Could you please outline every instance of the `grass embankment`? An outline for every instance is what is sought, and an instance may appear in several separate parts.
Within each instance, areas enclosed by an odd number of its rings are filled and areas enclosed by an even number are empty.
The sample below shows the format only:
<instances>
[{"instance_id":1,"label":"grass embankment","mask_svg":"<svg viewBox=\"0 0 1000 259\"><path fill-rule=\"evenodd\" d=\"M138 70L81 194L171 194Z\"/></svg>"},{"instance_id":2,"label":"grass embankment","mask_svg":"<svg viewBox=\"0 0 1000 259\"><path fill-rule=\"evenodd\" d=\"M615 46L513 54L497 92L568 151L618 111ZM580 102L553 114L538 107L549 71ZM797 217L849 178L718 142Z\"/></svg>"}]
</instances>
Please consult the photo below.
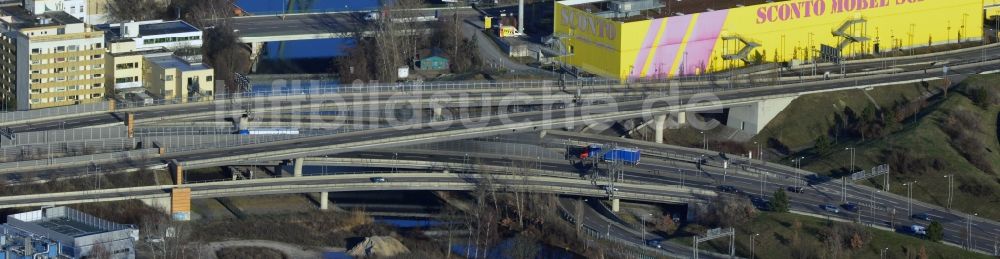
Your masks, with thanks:
<instances>
[{"instance_id":1,"label":"grass embankment","mask_svg":"<svg viewBox=\"0 0 1000 259\"><path fill-rule=\"evenodd\" d=\"M886 133L876 138L861 139L854 136L845 140L836 141L824 150L817 148L808 149L790 157L806 156L803 167L810 171L833 175L843 174L850 165L851 153L846 147L855 147L855 164L858 169L867 169L880 164L889 164L891 168L890 192L906 196L905 182L917 181L912 193L915 199L946 207L948 191L946 175L954 175L954 187L953 209L968 212L974 212L991 219L1000 219L1000 203L1000 178L997 173L1000 168L1000 146L998 142L997 127L1000 105L996 104L1000 90L993 84L1000 76L992 75L983 75L969 78L942 98L931 99L919 115L905 117ZM776 121L768 127L784 128L783 142L804 146L808 146L807 139L823 133L804 134L802 129L812 127L818 129L833 127L828 118L817 120ZM787 109L799 113L783 115L787 118L794 116L803 116L803 110L820 104L800 105L794 104ZM883 179L879 177L866 183L881 187ZM980 88L991 92L981 96L978 92ZM828 98L827 102L837 102L834 98ZM820 98L816 103L824 102Z\"/></svg>"},{"instance_id":2,"label":"grass embankment","mask_svg":"<svg viewBox=\"0 0 1000 259\"><path fill-rule=\"evenodd\" d=\"M926 258L992 258L988 256L971 252L958 248L888 231L878 230L847 223L788 213L761 212L754 220L737 228L736 249L737 255L750 255L750 236L754 233L760 234L754 238L754 253L756 258L880 258L880 250L887 248L888 258L917 258L923 248ZM722 252L728 250L729 238L720 238L699 247ZM690 246L691 238L683 238L676 241Z\"/></svg>"}]
</instances>

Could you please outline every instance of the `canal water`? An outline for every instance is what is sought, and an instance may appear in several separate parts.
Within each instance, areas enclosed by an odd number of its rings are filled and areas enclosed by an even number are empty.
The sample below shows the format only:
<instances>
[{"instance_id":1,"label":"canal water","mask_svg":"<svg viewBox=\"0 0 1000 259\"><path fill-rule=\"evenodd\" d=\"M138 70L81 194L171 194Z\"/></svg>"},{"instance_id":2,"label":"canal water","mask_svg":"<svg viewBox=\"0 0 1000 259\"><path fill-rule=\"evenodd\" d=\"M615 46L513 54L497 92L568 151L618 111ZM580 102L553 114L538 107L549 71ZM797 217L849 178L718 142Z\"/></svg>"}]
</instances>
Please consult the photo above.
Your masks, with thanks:
<instances>
[{"instance_id":1,"label":"canal water","mask_svg":"<svg viewBox=\"0 0 1000 259\"><path fill-rule=\"evenodd\" d=\"M309 40L278 42L269 42L256 72L260 74L315 73L329 73L329 65L332 58L341 55L345 47L350 47L353 41L349 39L328 39L324 40ZM236 0L236 4L248 12L261 14L270 13L294 13L328 11L368 10L378 7L380 0Z\"/></svg>"}]
</instances>

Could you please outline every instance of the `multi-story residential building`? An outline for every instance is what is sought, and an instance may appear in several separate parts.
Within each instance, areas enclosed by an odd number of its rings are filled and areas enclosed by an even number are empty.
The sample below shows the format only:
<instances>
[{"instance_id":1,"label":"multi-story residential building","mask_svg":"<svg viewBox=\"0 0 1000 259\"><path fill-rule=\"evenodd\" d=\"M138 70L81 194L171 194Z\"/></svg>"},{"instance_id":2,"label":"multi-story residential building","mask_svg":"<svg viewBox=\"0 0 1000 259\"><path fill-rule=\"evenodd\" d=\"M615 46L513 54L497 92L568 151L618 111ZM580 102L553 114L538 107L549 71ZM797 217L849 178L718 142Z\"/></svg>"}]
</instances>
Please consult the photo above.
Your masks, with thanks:
<instances>
[{"instance_id":1,"label":"multi-story residential building","mask_svg":"<svg viewBox=\"0 0 1000 259\"><path fill-rule=\"evenodd\" d=\"M92 28L79 19L62 11L50 12L34 15L19 7L0 7L0 54L0 95L5 104L13 100L19 110L35 109L99 101L105 96L105 51L104 32Z\"/></svg>"},{"instance_id":2,"label":"multi-story residential building","mask_svg":"<svg viewBox=\"0 0 1000 259\"><path fill-rule=\"evenodd\" d=\"M125 93L147 91L151 95L166 99L179 99L183 101L206 96L212 96L214 85L212 78L214 70L201 63L200 48L202 44L202 32L184 21L171 21L153 20L112 24L97 25L97 28L106 31L109 56L107 60L108 73L107 84L112 86L110 94L124 95ZM178 53L193 53L193 55L184 55Z\"/></svg>"}]
</instances>

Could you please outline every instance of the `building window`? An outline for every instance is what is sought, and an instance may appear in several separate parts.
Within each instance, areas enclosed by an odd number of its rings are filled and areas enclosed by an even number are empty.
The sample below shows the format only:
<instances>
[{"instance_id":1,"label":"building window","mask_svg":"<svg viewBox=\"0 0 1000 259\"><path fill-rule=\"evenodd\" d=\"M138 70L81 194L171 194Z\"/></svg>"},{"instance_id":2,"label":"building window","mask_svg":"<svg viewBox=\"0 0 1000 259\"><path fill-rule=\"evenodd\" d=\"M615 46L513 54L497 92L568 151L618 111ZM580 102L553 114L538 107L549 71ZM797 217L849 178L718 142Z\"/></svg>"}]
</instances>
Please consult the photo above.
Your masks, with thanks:
<instances>
[{"instance_id":1,"label":"building window","mask_svg":"<svg viewBox=\"0 0 1000 259\"><path fill-rule=\"evenodd\" d=\"M70 51L77 51L79 49L78 45L70 45L66 48Z\"/></svg>"},{"instance_id":2,"label":"building window","mask_svg":"<svg viewBox=\"0 0 1000 259\"><path fill-rule=\"evenodd\" d=\"M206 82L212 82L213 80L213 76L207 76L206 78Z\"/></svg>"},{"instance_id":3,"label":"building window","mask_svg":"<svg viewBox=\"0 0 1000 259\"><path fill-rule=\"evenodd\" d=\"M96 83L92 85L92 88L102 88L102 83Z\"/></svg>"},{"instance_id":4,"label":"building window","mask_svg":"<svg viewBox=\"0 0 1000 259\"><path fill-rule=\"evenodd\" d=\"M31 101L29 102L34 103L40 103L41 101L41 99L31 99Z\"/></svg>"},{"instance_id":5,"label":"building window","mask_svg":"<svg viewBox=\"0 0 1000 259\"><path fill-rule=\"evenodd\" d=\"M41 83L41 79L32 79L31 82L34 83Z\"/></svg>"},{"instance_id":6,"label":"building window","mask_svg":"<svg viewBox=\"0 0 1000 259\"><path fill-rule=\"evenodd\" d=\"M100 54L96 54L98 55L94 55L93 54L92 59L101 59L102 57L102 55Z\"/></svg>"},{"instance_id":7,"label":"building window","mask_svg":"<svg viewBox=\"0 0 1000 259\"><path fill-rule=\"evenodd\" d=\"M42 93L41 89L33 89L32 88L31 93L36 94Z\"/></svg>"},{"instance_id":8,"label":"building window","mask_svg":"<svg viewBox=\"0 0 1000 259\"><path fill-rule=\"evenodd\" d=\"M32 69L31 74L38 74L41 72L38 70L33 70Z\"/></svg>"},{"instance_id":9,"label":"building window","mask_svg":"<svg viewBox=\"0 0 1000 259\"><path fill-rule=\"evenodd\" d=\"M172 81L173 79L173 75L166 75L165 77L165 81Z\"/></svg>"},{"instance_id":10,"label":"building window","mask_svg":"<svg viewBox=\"0 0 1000 259\"><path fill-rule=\"evenodd\" d=\"M97 93L96 94L92 94L92 98L100 98L102 95L103 94Z\"/></svg>"},{"instance_id":11,"label":"building window","mask_svg":"<svg viewBox=\"0 0 1000 259\"><path fill-rule=\"evenodd\" d=\"M63 46L58 46L57 48L56 46L56 50L57 54L59 52L63 52L65 51L65 47Z\"/></svg>"},{"instance_id":12,"label":"building window","mask_svg":"<svg viewBox=\"0 0 1000 259\"><path fill-rule=\"evenodd\" d=\"M78 86L68 86L67 89L67 91L74 91L78 90Z\"/></svg>"},{"instance_id":13,"label":"building window","mask_svg":"<svg viewBox=\"0 0 1000 259\"><path fill-rule=\"evenodd\" d=\"M103 46L102 43L98 43L94 44L94 45L96 49L100 49L104 47Z\"/></svg>"},{"instance_id":14,"label":"building window","mask_svg":"<svg viewBox=\"0 0 1000 259\"><path fill-rule=\"evenodd\" d=\"M31 53L34 54L40 54L41 52L42 51L38 48L35 48L31 50Z\"/></svg>"},{"instance_id":15,"label":"building window","mask_svg":"<svg viewBox=\"0 0 1000 259\"><path fill-rule=\"evenodd\" d=\"M56 62L65 62L66 59L61 57L60 58L56 58L55 61Z\"/></svg>"},{"instance_id":16,"label":"building window","mask_svg":"<svg viewBox=\"0 0 1000 259\"><path fill-rule=\"evenodd\" d=\"M92 66L94 70L95 69L101 69L103 68L103 64L96 64Z\"/></svg>"}]
</instances>

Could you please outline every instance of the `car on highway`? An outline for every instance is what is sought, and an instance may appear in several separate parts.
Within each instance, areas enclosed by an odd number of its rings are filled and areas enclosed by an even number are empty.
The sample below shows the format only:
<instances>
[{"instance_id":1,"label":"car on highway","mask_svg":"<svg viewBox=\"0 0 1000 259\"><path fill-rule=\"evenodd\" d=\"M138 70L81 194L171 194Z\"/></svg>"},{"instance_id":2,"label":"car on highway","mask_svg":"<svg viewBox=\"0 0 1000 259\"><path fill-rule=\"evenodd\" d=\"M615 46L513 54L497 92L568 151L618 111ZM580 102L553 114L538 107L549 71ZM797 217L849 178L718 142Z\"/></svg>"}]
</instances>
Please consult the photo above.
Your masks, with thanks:
<instances>
[{"instance_id":1,"label":"car on highway","mask_svg":"<svg viewBox=\"0 0 1000 259\"><path fill-rule=\"evenodd\" d=\"M803 193L805 189L802 187L790 186L786 188L788 190L786 191L797 193Z\"/></svg>"},{"instance_id":2,"label":"car on highway","mask_svg":"<svg viewBox=\"0 0 1000 259\"><path fill-rule=\"evenodd\" d=\"M374 177L370 178L371 182L376 183L382 183L387 182L387 179L383 177Z\"/></svg>"},{"instance_id":3,"label":"car on highway","mask_svg":"<svg viewBox=\"0 0 1000 259\"><path fill-rule=\"evenodd\" d=\"M822 209L828 212L835 213L839 213L839 208L836 207L836 206L829 204L824 204L819 206Z\"/></svg>"},{"instance_id":4,"label":"car on highway","mask_svg":"<svg viewBox=\"0 0 1000 259\"><path fill-rule=\"evenodd\" d=\"M720 191L728 193L737 193L737 194L741 192L739 189L734 186L728 185L721 185L717 187Z\"/></svg>"},{"instance_id":5,"label":"car on highway","mask_svg":"<svg viewBox=\"0 0 1000 259\"><path fill-rule=\"evenodd\" d=\"M930 221L931 219L929 214L927 213L918 213L912 215L911 218L919 220Z\"/></svg>"},{"instance_id":6,"label":"car on highway","mask_svg":"<svg viewBox=\"0 0 1000 259\"><path fill-rule=\"evenodd\" d=\"M651 239L646 241L646 245L652 247L660 249L662 249L662 245L663 239Z\"/></svg>"},{"instance_id":7,"label":"car on highway","mask_svg":"<svg viewBox=\"0 0 1000 259\"><path fill-rule=\"evenodd\" d=\"M841 205L845 210L853 212L857 212L858 210L858 206L857 204L852 202L848 202Z\"/></svg>"},{"instance_id":8,"label":"car on highway","mask_svg":"<svg viewBox=\"0 0 1000 259\"><path fill-rule=\"evenodd\" d=\"M770 201L764 198L765 197L756 196L756 195L751 197L751 201L753 206L759 210L765 211L769 211L771 210L771 206Z\"/></svg>"},{"instance_id":9,"label":"car on highway","mask_svg":"<svg viewBox=\"0 0 1000 259\"><path fill-rule=\"evenodd\" d=\"M620 190L616 187L612 187L608 185L601 185L598 187L604 190L610 194L610 193L614 192L618 192Z\"/></svg>"}]
</instances>

